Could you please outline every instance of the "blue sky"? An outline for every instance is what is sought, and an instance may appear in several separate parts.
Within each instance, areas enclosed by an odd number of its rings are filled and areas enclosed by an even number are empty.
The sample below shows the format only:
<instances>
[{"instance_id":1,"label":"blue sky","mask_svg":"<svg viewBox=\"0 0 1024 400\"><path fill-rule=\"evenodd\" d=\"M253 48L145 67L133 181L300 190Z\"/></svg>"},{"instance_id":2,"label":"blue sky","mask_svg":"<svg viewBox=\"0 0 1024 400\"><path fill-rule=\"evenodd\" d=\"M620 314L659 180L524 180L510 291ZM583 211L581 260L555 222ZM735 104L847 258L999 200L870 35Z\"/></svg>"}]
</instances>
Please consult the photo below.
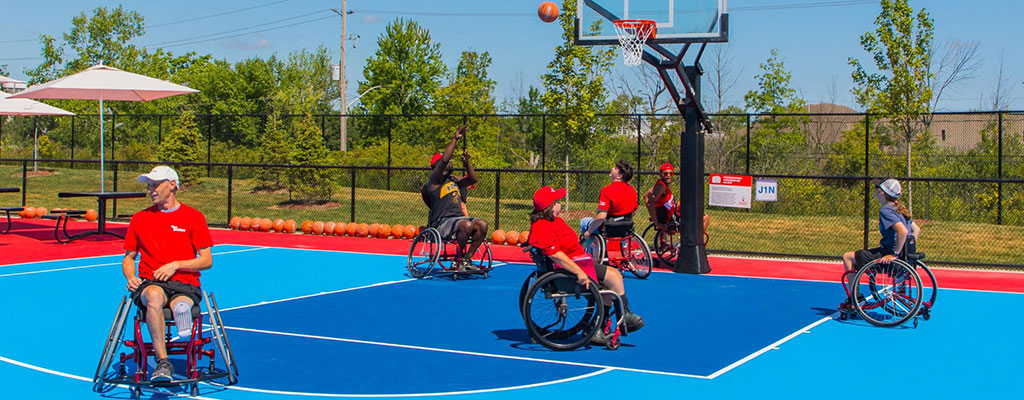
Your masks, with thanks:
<instances>
[{"instance_id":1,"label":"blue sky","mask_svg":"<svg viewBox=\"0 0 1024 400\"><path fill-rule=\"evenodd\" d=\"M329 8L340 8L341 0L215 0L137 1L51 0L5 2L5 17L0 25L0 64L7 64L14 78L26 79L23 70L40 62L38 34L58 35L68 30L72 16L99 6L115 7L121 3L146 17L147 35L134 40L138 45L160 45L175 53L195 51L231 61L274 54L284 55L295 49L327 46L338 58L340 39L340 20ZM350 99L356 96L354 83L362 78L363 63L376 49L376 42L386 23L400 16L414 19L430 30L435 41L440 43L445 62L453 66L462 50L489 51L494 61L489 74L498 82L497 99L516 96L518 87L540 84L540 78L561 38L557 24L545 24L535 16L540 0L475 1L453 0L349 0L348 34L360 36L347 54ZM869 56L859 46L859 36L872 28L878 9L877 3L852 0L729 0L731 34L729 48L734 57L734 69L743 71L727 101L739 105L745 92L754 88L758 65L768 57L770 48L777 48L793 76L793 85L810 104L830 99L834 81L839 103L856 108L849 90L852 84L847 57L854 56L866 62ZM912 1L914 8L926 7L935 19L937 40L951 38L980 41L983 64L976 78L946 96L938 108L946 110L978 109L993 90L1001 53L1004 71L1013 87L1010 109L1024 109L1024 45L1024 29L1018 20L1024 12L1024 0L977 0L968 2L948 0ZM618 60L614 70L629 74Z\"/></svg>"}]
</instances>

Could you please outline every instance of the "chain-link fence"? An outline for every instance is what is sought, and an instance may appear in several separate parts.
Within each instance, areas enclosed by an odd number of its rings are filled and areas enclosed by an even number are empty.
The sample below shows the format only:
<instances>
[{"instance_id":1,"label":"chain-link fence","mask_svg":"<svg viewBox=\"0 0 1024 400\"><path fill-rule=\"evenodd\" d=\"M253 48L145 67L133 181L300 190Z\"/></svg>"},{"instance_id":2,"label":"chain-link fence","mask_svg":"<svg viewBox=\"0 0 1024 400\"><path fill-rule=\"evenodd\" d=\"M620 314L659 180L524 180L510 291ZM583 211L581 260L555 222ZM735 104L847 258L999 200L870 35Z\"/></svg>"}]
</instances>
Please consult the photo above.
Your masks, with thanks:
<instances>
[{"instance_id":1,"label":"chain-link fence","mask_svg":"<svg viewBox=\"0 0 1024 400\"><path fill-rule=\"evenodd\" d=\"M779 198L777 202L755 202L749 210L710 207L710 251L750 254L830 257L878 242L877 204L867 183L872 177L895 177L904 181L904 198L923 230L920 246L932 261L968 265L1024 266L1024 113L942 113L908 125L874 115L850 114L751 115L711 115L716 130L705 136L705 172L743 174L778 180ZM595 211L598 190L609 182L608 170L616 159L640 166L632 182L641 196L657 179L654 171L661 162L678 160L681 119L678 115L598 115L593 129L575 133L564 130L566 117L553 115L450 116L348 116L350 152L317 167L267 164L258 147L266 116L197 116L198 126L206 140L206 161L188 166L203 179L182 191L183 200L200 205L212 224L224 225L232 215L397 224L423 224L427 213L418 193L429 175L426 165L431 153L440 151L458 125L469 125L471 134L459 145L471 153L481 182L469 191L469 213L488 220L492 229L527 230L532 193L542 185L569 188L565 218L572 224ZM0 128L4 160L0 158L0 186L22 187L23 193L0 195L1 203L86 208L96 207L86 199L56 199L55 192L98 189L98 121L95 116L6 118ZM136 176L152 167L156 158L156 146L174 128L176 116L116 116L107 120L107 190L137 190ZM312 118L320 124L326 146L337 148L339 116L289 116L285 119ZM110 210L113 218L146 207L145 200L122 200ZM646 217L637 217L638 224L646 225ZM36 147L40 160L31 159Z\"/></svg>"}]
</instances>

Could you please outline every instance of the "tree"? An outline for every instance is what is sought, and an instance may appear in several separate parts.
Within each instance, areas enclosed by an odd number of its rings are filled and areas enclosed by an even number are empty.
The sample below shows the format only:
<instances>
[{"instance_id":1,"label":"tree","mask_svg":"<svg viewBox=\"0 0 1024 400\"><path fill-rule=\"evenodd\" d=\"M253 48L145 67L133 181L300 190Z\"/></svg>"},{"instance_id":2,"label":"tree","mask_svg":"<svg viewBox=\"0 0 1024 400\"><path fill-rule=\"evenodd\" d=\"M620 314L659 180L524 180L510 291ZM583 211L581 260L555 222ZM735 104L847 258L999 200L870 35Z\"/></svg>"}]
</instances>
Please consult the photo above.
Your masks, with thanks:
<instances>
[{"instance_id":1,"label":"tree","mask_svg":"<svg viewBox=\"0 0 1024 400\"><path fill-rule=\"evenodd\" d=\"M378 48L372 57L367 60L363 73L364 80L357 83L360 94L375 86L386 86L387 90L375 90L367 93L361 100L362 110L370 114L424 114L432 107L436 91L440 87L446 68L441 57L440 44L434 43L428 30L422 27L415 21L398 18L387 25L377 42Z\"/></svg>"},{"instance_id":2,"label":"tree","mask_svg":"<svg viewBox=\"0 0 1024 400\"><path fill-rule=\"evenodd\" d=\"M321 130L312 117L308 114L299 122L294 138L295 144L290 155L290 161L292 165L323 165L328 163L328 151L325 145ZM330 170L312 167L314 168L290 168L287 173L293 188L300 194L304 203L320 203L329 201L335 187L334 183L330 178Z\"/></svg>"},{"instance_id":3,"label":"tree","mask_svg":"<svg viewBox=\"0 0 1024 400\"><path fill-rule=\"evenodd\" d=\"M760 173L773 173L794 172L800 165L793 163L793 155L804 150L806 136L799 128L799 123L806 118L783 115L797 113L804 111L805 102L797 95L797 91L790 86L791 74L786 68L776 49L771 49L770 56L765 62L760 64L761 73L755 76L758 83L757 89L749 91L744 97L747 111L770 115L758 117L756 126L751 132L749 156ZM788 169L780 172L779 168Z\"/></svg>"},{"instance_id":4,"label":"tree","mask_svg":"<svg viewBox=\"0 0 1024 400\"><path fill-rule=\"evenodd\" d=\"M488 52L479 53L474 51L464 51L461 55L457 68L449 75L448 84L437 91L437 110L448 114L490 114L495 111L493 93L496 83L488 77L487 69L491 66L492 60Z\"/></svg>"},{"instance_id":5,"label":"tree","mask_svg":"<svg viewBox=\"0 0 1024 400\"><path fill-rule=\"evenodd\" d=\"M929 107L933 94L932 87L928 85L935 76L929 69L932 53L933 21L924 8L915 13L908 0L880 0L881 11L875 21L876 29L861 36L861 45L872 56L877 72L868 73L856 58L850 57L847 62L853 67L852 77L856 86L852 91L858 103L869 112L882 114L900 135L899 139L905 146L907 177L912 176L912 147L921 122L930 111ZM907 205L912 208L912 182L907 183Z\"/></svg>"},{"instance_id":6,"label":"tree","mask_svg":"<svg viewBox=\"0 0 1024 400\"><path fill-rule=\"evenodd\" d=\"M122 5L112 10L102 7L95 8L91 17L83 12L72 18L72 29L63 35L63 41L59 46L52 36L44 34L40 36L43 60L36 68L25 71L30 78L30 84L42 83L64 75L68 71L76 72L101 62L108 66L120 67L125 60L137 58L141 50L128 41L145 33L143 18L138 12L124 9Z\"/></svg>"},{"instance_id":7,"label":"tree","mask_svg":"<svg viewBox=\"0 0 1024 400\"><path fill-rule=\"evenodd\" d=\"M589 46L578 46L574 44L574 32L576 0L564 0L562 8L564 12L559 17L559 22L563 30L563 43L555 48L553 57L548 66L548 72L541 76L546 90L542 98L547 111L566 116L555 120L550 124L552 133L559 132L564 133L569 146L584 149L599 139L593 133L596 112L601 109L606 98L603 78L610 68L614 49ZM602 21L598 21L588 29L596 31ZM567 153L564 166L569 167L569 155ZM577 151L576 154L585 155L584 151Z\"/></svg>"},{"instance_id":8,"label":"tree","mask_svg":"<svg viewBox=\"0 0 1024 400\"><path fill-rule=\"evenodd\" d=\"M202 166L176 164L175 162L201 162L202 147L201 149L202 137L196 124L194 110L186 107L177 118L175 125L165 137L159 147L158 156L161 161L170 162L179 173L181 186L188 186L198 182L202 172Z\"/></svg>"},{"instance_id":9,"label":"tree","mask_svg":"<svg viewBox=\"0 0 1024 400\"><path fill-rule=\"evenodd\" d=\"M729 43L712 46L710 55L708 79L703 80L710 96L704 96L705 101L712 103L710 109L719 114L725 107L730 93L737 83L745 68L741 68L737 71L733 69L735 58L731 52L731 45Z\"/></svg>"},{"instance_id":10,"label":"tree","mask_svg":"<svg viewBox=\"0 0 1024 400\"><path fill-rule=\"evenodd\" d=\"M259 151L264 164L289 164L295 145L283 124L281 113L275 110L268 115L263 134L261 138ZM285 172L278 168L267 167L256 169L256 178L262 187L270 189L278 189L284 187Z\"/></svg>"},{"instance_id":11,"label":"tree","mask_svg":"<svg viewBox=\"0 0 1024 400\"><path fill-rule=\"evenodd\" d=\"M1009 99L1013 98L1013 90L1015 85L1010 82L1014 82L1013 75L1004 70L1005 51L1001 52L996 80L992 93L988 97L988 104L984 105L991 111L1005 111L1010 109Z\"/></svg>"}]
</instances>

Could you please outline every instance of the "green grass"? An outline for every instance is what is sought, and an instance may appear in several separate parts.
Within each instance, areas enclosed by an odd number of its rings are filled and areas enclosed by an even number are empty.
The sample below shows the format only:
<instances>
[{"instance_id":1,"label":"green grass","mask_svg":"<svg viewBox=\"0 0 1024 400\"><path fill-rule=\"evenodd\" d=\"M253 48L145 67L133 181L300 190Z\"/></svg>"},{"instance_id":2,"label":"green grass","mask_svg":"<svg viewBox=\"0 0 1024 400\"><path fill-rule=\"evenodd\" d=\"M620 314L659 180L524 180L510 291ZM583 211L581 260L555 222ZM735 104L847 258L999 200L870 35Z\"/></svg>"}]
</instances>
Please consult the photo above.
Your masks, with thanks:
<instances>
[{"instance_id":1,"label":"green grass","mask_svg":"<svg viewBox=\"0 0 1024 400\"><path fill-rule=\"evenodd\" d=\"M834 256L862 247L863 239L863 220L860 215L842 216L799 216L714 209L708 211L711 217L709 251L722 250ZM1024 265L1024 227L968 222L931 220L918 222L923 231L917 247L928 254L928 260L1016 265ZM330 204L303 208L280 208L289 204L289 195L285 192L256 192L253 179L234 179L232 194L232 215L293 220L350 221L350 189L346 186L337 188ZM417 192L378 189L356 188L356 222L419 225L425 223L427 210ZM96 200L88 198L58 199L56 193L62 191L99 190L98 171L60 168L48 168L49 175L28 176L27 205L87 209L96 207ZM200 183L179 192L179 200L204 212L211 224L227 224L227 178L203 178ZM532 208L531 199L505 199L500 202L500 229L526 231L529 226L528 214ZM494 198L477 197L471 190L468 204L471 215L483 218L494 226ZM0 186L21 187L21 166L0 165ZM122 172L118 178L118 191L141 191L145 187L135 181L139 172ZM117 214L130 214L151 205L146 199L118 200ZM579 217L589 214L593 204L570 203L572 218L567 218L568 224L576 226ZM0 194L0 205L20 205L20 194ZM877 219L869 220L869 245L878 244ZM107 171L108 190L113 190L113 172ZM347 173L339 175L339 185L348 183ZM646 226L646 218L637 218L639 230Z\"/></svg>"}]
</instances>

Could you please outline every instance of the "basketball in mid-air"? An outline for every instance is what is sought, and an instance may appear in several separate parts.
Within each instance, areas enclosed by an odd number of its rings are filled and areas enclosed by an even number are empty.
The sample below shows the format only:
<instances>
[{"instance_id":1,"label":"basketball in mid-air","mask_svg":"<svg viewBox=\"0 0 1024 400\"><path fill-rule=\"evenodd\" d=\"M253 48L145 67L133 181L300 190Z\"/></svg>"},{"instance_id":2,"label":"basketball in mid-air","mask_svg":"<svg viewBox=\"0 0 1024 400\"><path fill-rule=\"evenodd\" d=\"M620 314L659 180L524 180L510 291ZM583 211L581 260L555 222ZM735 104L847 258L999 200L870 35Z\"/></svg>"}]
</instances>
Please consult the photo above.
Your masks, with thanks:
<instances>
[{"instance_id":1,"label":"basketball in mid-air","mask_svg":"<svg viewBox=\"0 0 1024 400\"><path fill-rule=\"evenodd\" d=\"M559 10L557 5L553 2L549 1L544 1L546 2L541 3L538 9L538 15L541 20L548 23L552 22L556 20L559 14Z\"/></svg>"}]
</instances>

